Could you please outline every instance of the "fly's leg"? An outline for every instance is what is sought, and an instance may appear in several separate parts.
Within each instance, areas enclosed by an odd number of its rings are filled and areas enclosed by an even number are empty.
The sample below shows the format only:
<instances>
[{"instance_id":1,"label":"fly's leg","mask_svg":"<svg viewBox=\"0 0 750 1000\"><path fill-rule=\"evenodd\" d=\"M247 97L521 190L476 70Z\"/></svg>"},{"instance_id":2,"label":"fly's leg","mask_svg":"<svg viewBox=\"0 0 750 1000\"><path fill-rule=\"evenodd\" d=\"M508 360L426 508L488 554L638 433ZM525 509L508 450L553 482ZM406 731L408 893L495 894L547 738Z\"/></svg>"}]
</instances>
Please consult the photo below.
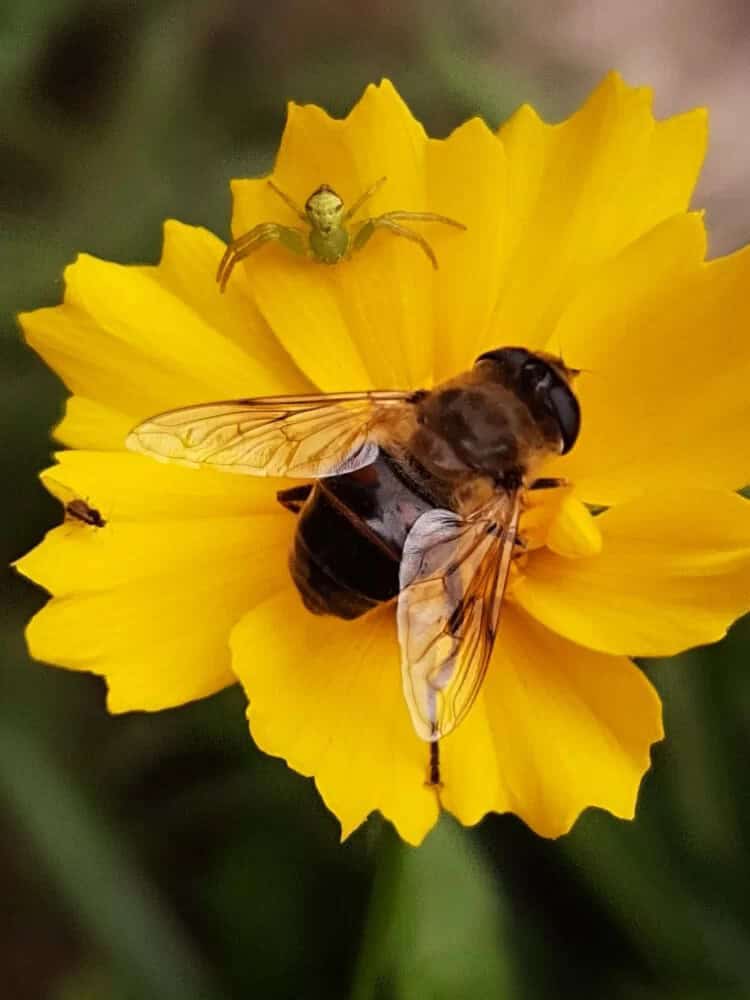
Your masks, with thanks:
<instances>
[{"instance_id":1,"label":"fly's leg","mask_svg":"<svg viewBox=\"0 0 750 1000\"><path fill-rule=\"evenodd\" d=\"M308 222L307 216L302 208L288 195L274 184L274 182L269 179L267 183L270 188L291 208L301 221Z\"/></svg>"},{"instance_id":2,"label":"fly's leg","mask_svg":"<svg viewBox=\"0 0 750 1000\"><path fill-rule=\"evenodd\" d=\"M364 246L378 228L385 229L395 234L418 244L426 254L435 269L439 268L437 259L430 245L422 235L400 224L401 220L441 222L462 229L466 228L463 224L449 218L431 213L422 213L395 211L363 221L356 229L353 235L350 253L354 253Z\"/></svg>"},{"instance_id":3,"label":"fly's leg","mask_svg":"<svg viewBox=\"0 0 750 1000\"><path fill-rule=\"evenodd\" d=\"M436 740L429 743L430 750L429 763L429 773L428 780L426 784L430 787L434 787L441 788L442 786L440 771L440 763L439 740Z\"/></svg>"},{"instance_id":4,"label":"fly's leg","mask_svg":"<svg viewBox=\"0 0 750 1000\"><path fill-rule=\"evenodd\" d=\"M440 760L440 750L439 739L429 743L430 752L429 754L428 775L427 779L424 783L426 787L435 791L439 806L442 810L441 793L444 786L441 779Z\"/></svg>"},{"instance_id":5,"label":"fly's leg","mask_svg":"<svg viewBox=\"0 0 750 1000\"><path fill-rule=\"evenodd\" d=\"M277 491L277 500L283 507L298 515L313 489L312 484L303 484L283 490Z\"/></svg>"},{"instance_id":6,"label":"fly's leg","mask_svg":"<svg viewBox=\"0 0 750 1000\"><path fill-rule=\"evenodd\" d=\"M222 292L224 291L232 271L236 264L269 242L278 242L293 253L306 256L307 250L304 231L274 223L262 223L236 239L229 243L219 265L216 278Z\"/></svg>"},{"instance_id":7,"label":"fly's leg","mask_svg":"<svg viewBox=\"0 0 750 1000\"><path fill-rule=\"evenodd\" d=\"M343 217L342 222L346 222L352 218L367 200L369 200L379 189L388 178L382 176L375 184L361 195L357 200L347 211Z\"/></svg>"}]
</instances>

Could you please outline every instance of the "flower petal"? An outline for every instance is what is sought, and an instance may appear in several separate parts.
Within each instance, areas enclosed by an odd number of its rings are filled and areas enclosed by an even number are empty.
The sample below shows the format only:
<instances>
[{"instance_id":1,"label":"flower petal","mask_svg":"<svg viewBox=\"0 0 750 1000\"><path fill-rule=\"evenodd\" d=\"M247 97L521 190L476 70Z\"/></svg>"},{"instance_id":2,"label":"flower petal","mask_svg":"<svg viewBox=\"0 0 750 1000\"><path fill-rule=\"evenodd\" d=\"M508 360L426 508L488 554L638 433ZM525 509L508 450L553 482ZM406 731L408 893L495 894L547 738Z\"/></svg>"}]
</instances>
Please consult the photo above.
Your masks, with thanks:
<instances>
[{"instance_id":1,"label":"flower petal","mask_svg":"<svg viewBox=\"0 0 750 1000\"><path fill-rule=\"evenodd\" d=\"M434 286L435 381L442 381L470 367L489 338L496 347L497 331L493 324L493 315L501 284L505 262L513 247L509 235L510 215L506 155L502 145L481 120L474 118L459 127L445 140L430 140L427 147L426 168L429 187L429 203L438 211L465 224L468 230L455 236L451 233L440 245L440 267ZM424 232L430 240L436 230L431 228ZM467 164L471 166L471 181L467 183Z\"/></svg>"},{"instance_id":2,"label":"flower petal","mask_svg":"<svg viewBox=\"0 0 750 1000\"><path fill-rule=\"evenodd\" d=\"M54 438L66 445L96 451L103 450L121 450L128 434L133 428L134 418L83 396L70 396L66 402L64 419L54 428Z\"/></svg>"},{"instance_id":3,"label":"flower petal","mask_svg":"<svg viewBox=\"0 0 750 1000\"><path fill-rule=\"evenodd\" d=\"M55 488L61 483L67 490L100 510L105 520L115 521L228 517L240 517L252 514L283 514L275 495L288 481L247 476L231 476L208 469L193 469L156 462L146 457L127 452L91 452L79 450L60 452L55 456L59 464L44 471L41 476L46 486L65 503L69 499ZM293 530L294 520L285 512L290 534Z\"/></svg>"},{"instance_id":4,"label":"flower petal","mask_svg":"<svg viewBox=\"0 0 750 1000\"><path fill-rule=\"evenodd\" d=\"M122 266L84 255L66 269L66 292L64 305L20 315L19 319L30 345L59 373L70 390L93 403L137 420L170 407L238 396L307 390L311 387L294 366L238 286L222 298L213 276L223 248L220 240L205 231L169 222L165 228L164 258L158 267ZM80 441L72 440L72 430L79 428L69 422L64 429L67 442L89 444L92 436L84 428Z\"/></svg>"},{"instance_id":5,"label":"flower petal","mask_svg":"<svg viewBox=\"0 0 750 1000\"><path fill-rule=\"evenodd\" d=\"M282 514L253 517L110 523L100 529L73 522L52 530L43 543L17 563L17 568L56 595L30 622L26 635L31 655L40 660L105 676L109 687L108 708L114 712L136 709L156 710L205 696L235 681L229 663L228 632L246 610L287 583L286 554L289 538L289 518Z\"/></svg>"},{"instance_id":6,"label":"flower petal","mask_svg":"<svg viewBox=\"0 0 750 1000\"><path fill-rule=\"evenodd\" d=\"M668 656L696 645L718 641L737 617L750 608L750 502L736 495L705 491L671 491L646 496L611 509L596 518L604 540L601 554L572 561L544 549L530 554L525 570L515 583L512 597L541 623L575 642L606 653L645 656Z\"/></svg>"},{"instance_id":7,"label":"flower petal","mask_svg":"<svg viewBox=\"0 0 750 1000\"><path fill-rule=\"evenodd\" d=\"M602 539L598 524L587 508L574 496L568 494L563 497L556 515L551 523L546 542L549 549L556 553L569 559L597 555L602 549Z\"/></svg>"},{"instance_id":8,"label":"flower petal","mask_svg":"<svg viewBox=\"0 0 750 1000\"><path fill-rule=\"evenodd\" d=\"M649 746L662 736L659 700L648 681L628 660L594 653L559 638L511 606L506 609L500 641L481 696L465 721L442 744L442 804L465 823L476 823L487 811L514 811L543 836L557 836L567 831L583 808L596 804L626 818L632 816L639 782L649 763ZM261 750L283 757L299 772L314 776L322 797L341 822L344 837L378 808L410 843L419 843L438 816L434 793L424 787L428 749L413 733L400 690L393 614L386 608L355 624L304 612L296 594L289 590L256 607L235 629L232 638L233 664L250 698L250 729Z\"/></svg>"},{"instance_id":9,"label":"flower petal","mask_svg":"<svg viewBox=\"0 0 750 1000\"><path fill-rule=\"evenodd\" d=\"M659 698L645 676L628 659L608 656L581 648L553 634L511 604L504 609L497 646L480 699L460 727L442 743L443 804L465 824L475 824L487 811L514 811L538 834L554 838L568 831L583 808L596 805L624 818L632 818L640 780L650 764L649 747L663 736Z\"/></svg>"},{"instance_id":10,"label":"flower petal","mask_svg":"<svg viewBox=\"0 0 750 1000\"><path fill-rule=\"evenodd\" d=\"M585 557L601 552L602 540L598 525L586 506L575 497L572 486L563 486L558 488L530 490L525 494L520 526L520 539L525 550L530 551L546 546L561 555L571 558Z\"/></svg>"},{"instance_id":11,"label":"flower petal","mask_svg":"<svg viewBox=\"0 0 750 1000\"><path fill-rule=\"evenodd\" d=\"M214 234L200 227L189 226L174 220L165 222L162 254L158 267L145 269L163 290L180 302L184 302L205 326L236 345L243 354L243 367L237 374L237 378L248 379L242 385L242 396L312 391L314 385L304 378L262 317L243 284L221 294L216 281L217 264L226 247ZM202 366L212 344L205 344L200 355Z\"/></svg>"},{"instance_id":12,"label":"flower petal","mask_svg":"<svg viewBox=\"0 0 750 1000\"><path fill-rule=\"evenodd\" d=\"M248 715L252 736L263 751L284 758L292 768L306 775L313 775L323 799L340 820L344 838L376 808L394 823L403 839L418 845L439 815L435 794L424 786L427 773L428 747L414 734L402 693L393 609L383 608L354 623L328 616L314 616L305 610L296 591L289 588L247 613L232 635L233 667L250 699Z\"/></svg>"},{"instance_id":13,"label":"flower petal","mask_svg":"<svg viewBox=\"0 0 750 1000\"><path fill-rule=\"evenodd\" d=\"M558 126L545 125L529 106L524 106L499 130L508 158L508 187L507 210L514 216L508 223L508 241L513 248L494 318L494 336L483 345L483 350L496 346L497 339L537 348L544 345L563 308L583 282L603 262L658 223L686 209L705 153L707 128L705 111L697 110L656 124L651 111L651 90L626 86L618 74L610 73L576 114Z\"/></svg>"},{"instance_id":14,"label":"flower petal","mask_svg":"<svg viewBox=\"0 0 750 1000\"><path fill-rule=\"evenodd\" d=\"M563 344L573 363L591 371L580 378L579 393L583 417L582 434L574 450L554 467L575 482L578 494L591 503L614 504L644 491L673 485L736 489L750 481L750 395L750 359L746 334L750 318L747 289L750 278L750 248L706 264L701 262L705 238L699 218L686 216L666 224L621 254L568 309L552 339Z\"/></svg>"},{"instance_id":15,"label":"flower petal","mask_svg":"<svg viewBox=\"0 0 750 1000\"><path fill-rule=\"evenodd\" d=\"M353 259L332 266L296 258L280 247L265 247L246 262L245 271L255 299L263 315L303 371L324 391L354 388L411 388L431 382L433 366L433 288L436 277L429 260L419 247L390 233L379 231ZM388 180L357 214L355 222L393 210L445 212L445 205L430 198L426 173L427 137L391 84L386 80L378 87L370 85L345 121L334 121L317 107L292 105L273 176L274 182L300 204L322 183L330 184L349 207L382 176ZM233 233L238 236L259 223L273 221L308 229L262 180L233 181L234 206ZM463 233L435 223L415 223L414 229L424 234L440 259L446 246L461 244Z\"/></svg>"}]
</instances>

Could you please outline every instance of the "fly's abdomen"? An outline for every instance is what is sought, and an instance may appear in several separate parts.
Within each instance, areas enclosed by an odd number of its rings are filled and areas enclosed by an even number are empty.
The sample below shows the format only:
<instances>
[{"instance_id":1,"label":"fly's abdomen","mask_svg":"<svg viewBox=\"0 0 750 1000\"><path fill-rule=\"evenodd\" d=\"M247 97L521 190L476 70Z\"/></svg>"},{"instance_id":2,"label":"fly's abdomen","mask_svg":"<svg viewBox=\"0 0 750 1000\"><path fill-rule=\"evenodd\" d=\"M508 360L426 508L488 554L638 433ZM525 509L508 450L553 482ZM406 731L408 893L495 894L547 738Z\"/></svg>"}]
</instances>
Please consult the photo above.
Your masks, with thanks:
<instances>
[{"instance_id":1,"label":"fly's abdomen","mask_svg":"<svg viewBox=\"0 0 750 1000\"><path fill-rule=\"evenodd\" d=\"M329 494L317 484L301 513L290 560L291 574L308 609L319 614L332 614L348 619L357 618L381 602L389 600L398 592L398 557L384 551L361 530L361 525L337 504Z\"/></svg>"},{"instance_id":2,"label":"fly's abdomen","mask_svg":"<svg viewBox=\"0 0 750 1000\"><path fill-rule=\"evenodd\" d=\"M381 455L373 465L345 476L327 478L316 483L301 511L289 564L292 577L308 610L320 614L331 614L347 619L355 618L397 595L400 557L406 535L417 517L433 505L417 494L395 473L392 463Z\"/></svg>"}]
</instances>

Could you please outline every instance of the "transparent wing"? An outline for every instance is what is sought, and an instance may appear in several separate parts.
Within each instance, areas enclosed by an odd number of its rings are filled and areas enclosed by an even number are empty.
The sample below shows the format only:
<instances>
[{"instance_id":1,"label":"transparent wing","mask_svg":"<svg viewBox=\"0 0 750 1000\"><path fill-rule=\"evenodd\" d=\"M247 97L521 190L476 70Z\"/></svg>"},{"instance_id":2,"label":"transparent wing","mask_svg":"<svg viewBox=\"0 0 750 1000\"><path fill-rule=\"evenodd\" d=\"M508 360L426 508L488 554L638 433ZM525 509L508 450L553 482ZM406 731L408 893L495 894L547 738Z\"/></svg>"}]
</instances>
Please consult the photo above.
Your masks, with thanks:
<instances>
[{"instance_id":1,"label":"transparent wing","mask_svg":"<svg viewBox=\"0 0 750 1000\"><path fill-rule=\"evenodd\" d=\"M78 499L78 495L69 487L58 480L46 474L40 477L42 483L48 491L57 499L61 502L64 508L70 503Z\"/></svg>"},{"instance_id":2,"label":"transparent wing","mask_svg":"<svg viewBox=\"0 0 750 1000\"><path fill-rule=\"evenodd\" d=\"M499 622L501 606L511 564L520 510L520 495L516 492L499 494L468 519L443 509L429 510L416 521L405 541L400 570L400 588L397 613L404 693L418 736L430 742L449 734L467 714L479 691L488 667Z\"/></svg>"},{"instance_id":3,"label":"transparent wing","mask_svg":"<svg viewBox=\"0 0 750 1000\"><path fill-rule=\"evenodd\" d=\"M171 411L153 417L136 427L126 439L127 448L162 460L194 467L203 465L224 471L250 475L314 478L346 473L370 465L377 456L379 431L393 418L412 411L407 401L413 393L393 391L373 391L299 396L262 397L203 404Z\"/></svg>"}]
</instances>

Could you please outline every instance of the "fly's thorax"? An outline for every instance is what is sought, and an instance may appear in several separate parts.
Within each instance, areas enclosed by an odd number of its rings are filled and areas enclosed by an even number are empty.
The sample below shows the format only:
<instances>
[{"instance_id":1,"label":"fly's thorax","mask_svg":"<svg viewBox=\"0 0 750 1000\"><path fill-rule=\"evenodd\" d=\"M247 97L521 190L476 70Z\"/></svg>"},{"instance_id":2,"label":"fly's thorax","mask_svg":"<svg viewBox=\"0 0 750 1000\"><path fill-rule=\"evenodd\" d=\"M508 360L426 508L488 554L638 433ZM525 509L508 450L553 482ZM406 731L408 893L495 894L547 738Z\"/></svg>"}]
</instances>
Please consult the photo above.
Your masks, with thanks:
<instances>
[{"instance_id":1,"label":"fly's thorax","mask_svg":"<svg viewBox=\"0 0 750 1000\"><path fill-rule=\"evenodd\" d=\"M416 457L434 475L456 482L466 479L467 473L484 475L496 481L517 476L523 480L547 455L559 453L560 441L556 428L547 426L533 416L528 407L512 389L498 382L485 379L481 372L473 371L438 387L418 403L418 429L413 438L412 447Z\"/></svg>"},{"instance_id":2,"label":"fly's thorax","mask_svg":"<svg viewBox=\"0 0 750 1000\"><path fill-rule=\"evenodd\" d=\"M463 517L467 517L487 504L497 493L498 488L496 481L488 476L473 474L457 485L452 492L448 508L457 512Z\"/></svg>"}]
</instances>

